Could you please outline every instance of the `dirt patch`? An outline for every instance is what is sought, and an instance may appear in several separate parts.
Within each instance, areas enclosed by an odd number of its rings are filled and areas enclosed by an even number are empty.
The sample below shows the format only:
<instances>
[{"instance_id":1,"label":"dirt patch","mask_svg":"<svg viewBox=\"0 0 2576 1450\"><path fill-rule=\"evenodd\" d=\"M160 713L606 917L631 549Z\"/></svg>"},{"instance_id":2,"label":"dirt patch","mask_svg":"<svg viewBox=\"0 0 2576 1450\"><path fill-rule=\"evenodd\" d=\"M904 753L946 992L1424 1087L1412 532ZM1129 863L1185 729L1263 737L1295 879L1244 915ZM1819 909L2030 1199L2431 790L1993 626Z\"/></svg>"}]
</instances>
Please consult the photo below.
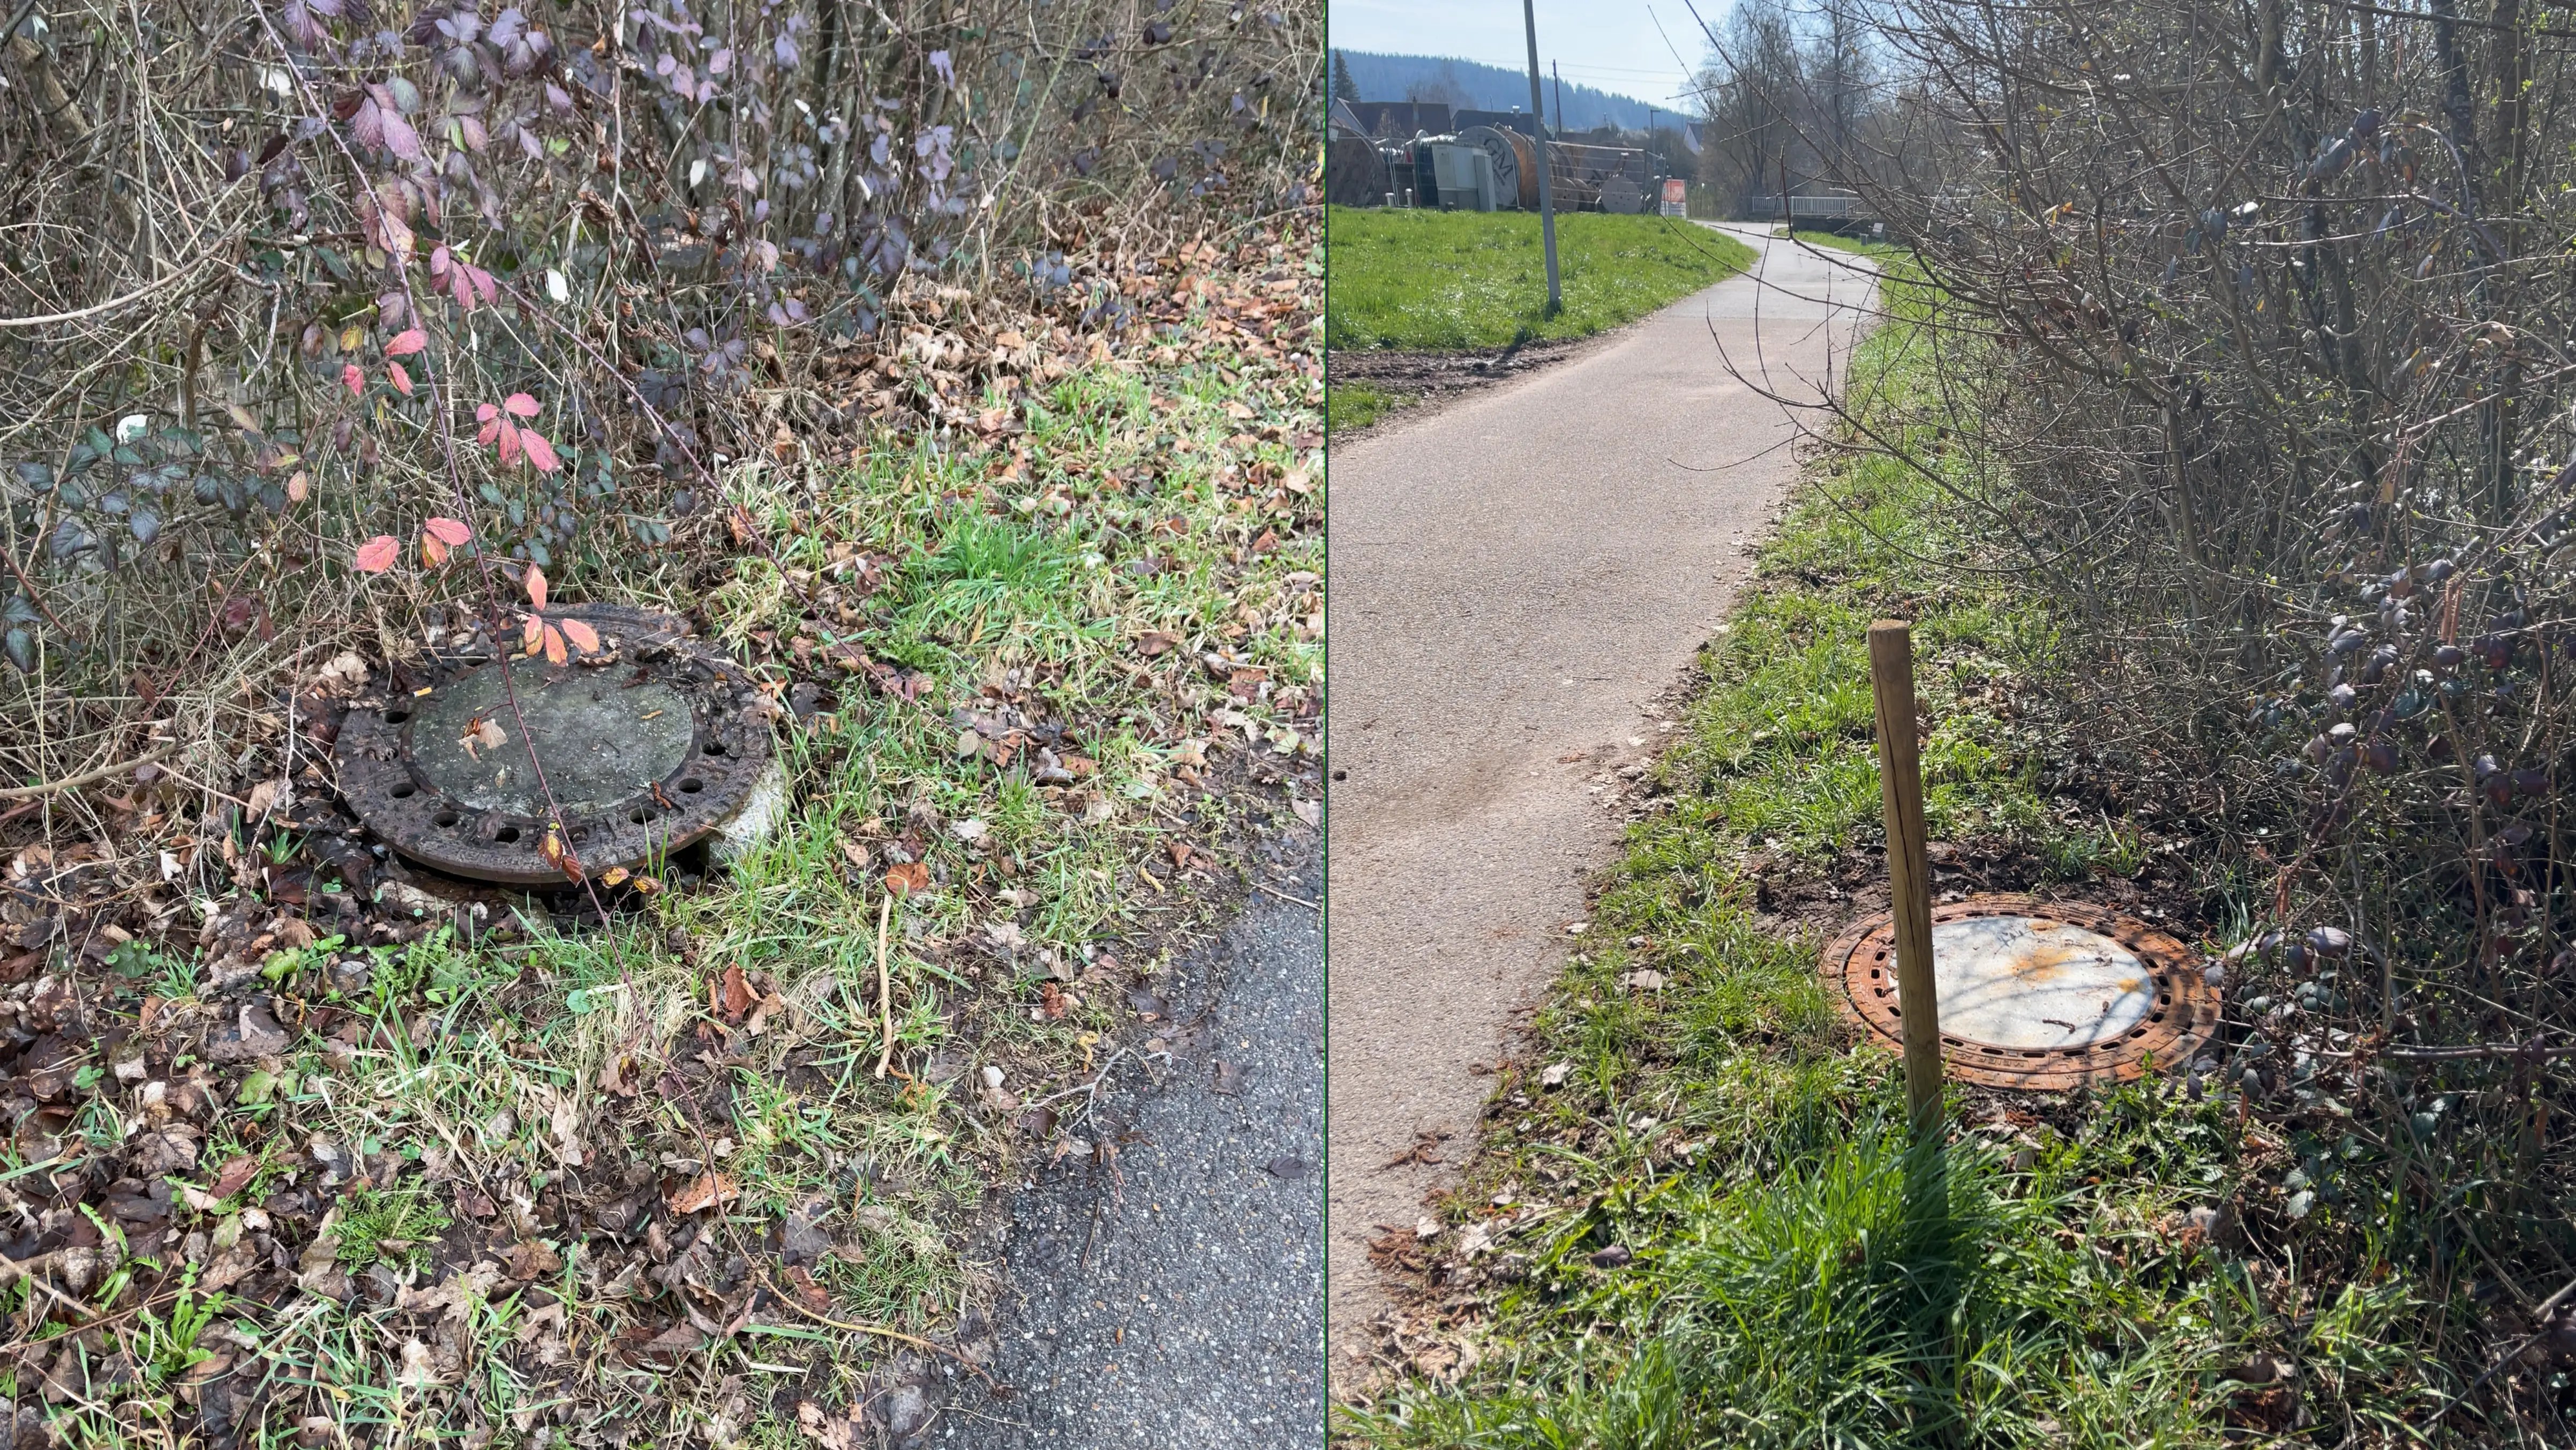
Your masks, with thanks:
<instances>
[{"instance_id":1,"label":"dirt patch","mask_svg":"<svg viewBox=\"0 0 2576 1450\"><path fill-rule=\"evenodd\" d=\"M1335 387L1359 383L1408 400L1365 428L1339 428L1335 441L1345 443L1372 435L1391 421L1415 421L1441 410L1465 396L1587 353L1627 330L1617 329L1591 338L1529 342L1499 351L1340 350L1329 354L1329 377Z\"/></svg>"}]
</instances>

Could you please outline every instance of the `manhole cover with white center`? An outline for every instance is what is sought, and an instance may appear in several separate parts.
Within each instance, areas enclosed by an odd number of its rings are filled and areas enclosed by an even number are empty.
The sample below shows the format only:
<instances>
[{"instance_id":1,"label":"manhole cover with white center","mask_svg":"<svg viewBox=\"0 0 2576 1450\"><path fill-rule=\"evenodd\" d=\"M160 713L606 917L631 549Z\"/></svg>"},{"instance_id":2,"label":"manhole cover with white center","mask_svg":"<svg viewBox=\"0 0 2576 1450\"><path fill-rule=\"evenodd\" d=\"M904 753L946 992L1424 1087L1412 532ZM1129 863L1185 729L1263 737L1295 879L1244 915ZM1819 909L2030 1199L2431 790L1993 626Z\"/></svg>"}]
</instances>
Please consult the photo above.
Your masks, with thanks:
<instances>
[{"instance_id":1,"label":"manhole cover with white center","mask_svg":"<svg viewBox=\"0 0 2576 1450\"><path fill-rule=\"evenodd\" d=\"M741 669L698 646L678 620L640 609L589 604L551 610L548 617L581 619L601 636L601 654L558 666L541 657L482 653L432 658L399 682L380 674L352 704L334 745L341 791L366 826L402 854L449 873L514 885L562 884L567 877L542 856L551 795L572 854L587 873L645 866L695 842L742 808L770 759L769 705ZM544 778L531 768L522 719Z\"/></svg>"},{"instance_id":2,"label":"manhole cover with white center","mask_svg":"<svg viewBox=\"0 0 2576 1450\"><path fill-rule=\"evenodd\" d=\"M1932 911L1934 970L1944 1062L1949 1076L1989 1086L2048 1090L2139 1078L2152 1063L2160 1070L2184 1064L2217 1031L2220 1000L2180 942L2142 922L2100 909L2021 896L1981 896L1939 906ZM1848 1007L1872 1035L1893 1049L1901 1042L1891 913L1863 919L1827 948L1822 968L1843 987Z\"/></svg>"}]
</instances>

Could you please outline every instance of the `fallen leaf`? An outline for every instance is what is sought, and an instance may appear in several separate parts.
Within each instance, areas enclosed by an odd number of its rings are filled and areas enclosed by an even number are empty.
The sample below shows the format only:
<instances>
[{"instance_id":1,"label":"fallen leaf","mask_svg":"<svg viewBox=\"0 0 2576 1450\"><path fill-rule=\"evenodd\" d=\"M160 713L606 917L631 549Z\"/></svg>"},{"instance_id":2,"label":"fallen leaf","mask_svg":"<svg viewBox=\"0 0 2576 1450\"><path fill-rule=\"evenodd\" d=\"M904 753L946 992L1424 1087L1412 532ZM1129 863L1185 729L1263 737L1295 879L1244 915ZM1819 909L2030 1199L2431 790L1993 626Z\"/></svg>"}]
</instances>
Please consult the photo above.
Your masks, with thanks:
<instances>
[{"instance_id":1,"label":"fallen leaf","mask_svg":"<svg viewBox=\"0 0 2576 1450\"><path fill-rule=\"evenodd\" d=\"M458 738L458 745L469 757L479 759L479 749L496 749L507 742L508 736L495 720L484 716L476 716L469 720L466 729Z\"/></svg>"},{"instance_id":2,"label":"fallen leaf","mask_svg":"<svg viewBox=\"0 0 2576 1450\"><path fill-rule=\"evenodd\" d=\"M256 1157L244 1154L236 1156L226 1161L207 1190L216 1199L228 1199L241 1192L256 1174L259 1165Z\"/></svg>"},{"instance_id":3,"label":"fallen leaf","mask_svg":"<svg viewBox=\"0 0 2576 1450\"><path fill-rule=\"evenodd\" d=\"M700 1175L667 1200L670 1211L676 1214L687 1215L739 1198L739 1186L730 1175L710 1173Z\"/></svg>"},{"instance_id":4,"label":"fallen leaf","mask_svg":"<svg viewBox=\"0 0 2576 1450\"><path fill-rule=\"evenodd\" d=\"M353 559L357 568L367 573L381 573L390 568L399 555L399 545L391 535L379 535L360 545Z\"/></svg>"},{"instance_id":5,"label":"fallen leaf","mask_svg":"<svg viewBox=\"0 0 2576 1450\"><path fill-rule=\"evenodd\" d=\"M927 888L929 881L928 869L925 863L915 861L898 863L889 868L885 878L887 889L897 897L905 897Z\"/></svg>"},{"instance_id":6,"label":"fallen leaf","mask_svg":"<svg viewBox=\"0 0 2576 1450\"><path fill-rule=\"evenodd\" d=\"M720 1011L730 1021L738 1021L756 999L740 966L736 964L727 966L722 977Z\"/></svg>"},{"instance_id":7,"label":"fallen leaf","mask_svg":"<svg viewBox=\"0 0 2576 1450\"><path fill-rule=\"evenodd\" d=\"M786 1271L797 1299L808 1309L818 1314L829 1313L831 1302L829 1292L816 1281L809 1270L801 1266L791 1266Z\"/></svg>"},{"instance_id":8,"label":"fallen leaf","mask_svg":"<svg viewBox=\"0 0 2576 1450\"><path fill-rule=\"evenodd\" d=\"M558 1272L563 1268L563 1258L544 1243L534 1240L520 1240L504 1254L503 1269L509 1279L525 1282Z\"/></svg>"}]
</instances>

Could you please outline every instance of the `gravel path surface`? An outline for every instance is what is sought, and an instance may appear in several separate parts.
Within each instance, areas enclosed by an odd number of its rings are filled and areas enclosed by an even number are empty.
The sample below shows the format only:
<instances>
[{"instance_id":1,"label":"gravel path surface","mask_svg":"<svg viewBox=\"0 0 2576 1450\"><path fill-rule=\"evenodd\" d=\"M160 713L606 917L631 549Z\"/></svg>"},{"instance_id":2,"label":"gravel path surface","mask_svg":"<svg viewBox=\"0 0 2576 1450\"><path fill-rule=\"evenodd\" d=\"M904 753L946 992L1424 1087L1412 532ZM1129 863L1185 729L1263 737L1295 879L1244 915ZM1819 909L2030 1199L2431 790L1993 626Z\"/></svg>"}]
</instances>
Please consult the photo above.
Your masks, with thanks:
<instances>
[{"instance_id":1,"label":"gravel path surface","mask_svg":"<svg viewBox=\"0 0 2576 1450\"><path fill-rule=\"evenodd\" d=\"M1597 800L1613 769L1648 756L1660 739L1649 705L1676 681L1727 606L1794 470L1792 413L1729 374L1729 362L1773 393L1813 397L1831 357L1837 380L1872 287L1852 261L1743 230L1734 233L1766 256L1754 269L1654 314L1612 344L1333 451L1330 542L1332 699L1327 732L1332 782L1330 1324L1336 1376L1385 1296L1372 1277L1366 1246L1389 1225L1409 1232L1424 1196L1462 1160L1490 1081L1470 1069L1497 1061L1516 1011L1530 1004L1558 966L1586 873L1607 861L1618 825Z\"/></svg>"},{"instance_id":2,"label":"gravel path surface","mask_svg":"<svg viewBox=\"0 0 2576 1450\"><path fill-rule=\"evenodd\" d=\"M1253 878L1298 901L1257 889L1221 942L1178 968L1170 1065L1161 1088L1131 1086L1101 1101L1092 1138L1120 1143L1113 1176L1088 1162L1043 1170L1016 1203L1007 1243L994 1372L1015 1391L1000 1401L968 1391L924 1443L979 1447L1239 1447L1243 1450L1311 1450L1323 1440L1323 943L1318 845L1308 833L1253 867Z\"/></svg>"}]
</instances>

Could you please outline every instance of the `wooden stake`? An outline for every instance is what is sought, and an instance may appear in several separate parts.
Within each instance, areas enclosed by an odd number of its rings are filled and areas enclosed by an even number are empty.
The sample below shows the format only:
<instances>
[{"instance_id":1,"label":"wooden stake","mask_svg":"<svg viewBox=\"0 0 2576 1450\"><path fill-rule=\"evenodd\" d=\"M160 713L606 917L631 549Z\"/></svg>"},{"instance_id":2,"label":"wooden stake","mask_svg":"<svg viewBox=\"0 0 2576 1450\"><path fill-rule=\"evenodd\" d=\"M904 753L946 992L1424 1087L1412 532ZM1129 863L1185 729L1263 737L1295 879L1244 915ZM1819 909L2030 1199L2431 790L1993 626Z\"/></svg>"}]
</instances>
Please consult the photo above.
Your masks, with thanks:
<instances>
[{"instance_id":1,"label":"wooden stake","mask_svg":"<svg viewBox=\"0 0 2576 1450\"><path fill-rule=\"evenodd\" d=\"M1881 767L1888 863L1893 895L1898 1001L1909 1111L1917 1135L1937 1130L1942 1098L1942 1067L1931 937L1929 883L1909 624L1884 619L1871 625L1868 633Z\"/></svg>"}]
</instances>

